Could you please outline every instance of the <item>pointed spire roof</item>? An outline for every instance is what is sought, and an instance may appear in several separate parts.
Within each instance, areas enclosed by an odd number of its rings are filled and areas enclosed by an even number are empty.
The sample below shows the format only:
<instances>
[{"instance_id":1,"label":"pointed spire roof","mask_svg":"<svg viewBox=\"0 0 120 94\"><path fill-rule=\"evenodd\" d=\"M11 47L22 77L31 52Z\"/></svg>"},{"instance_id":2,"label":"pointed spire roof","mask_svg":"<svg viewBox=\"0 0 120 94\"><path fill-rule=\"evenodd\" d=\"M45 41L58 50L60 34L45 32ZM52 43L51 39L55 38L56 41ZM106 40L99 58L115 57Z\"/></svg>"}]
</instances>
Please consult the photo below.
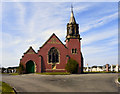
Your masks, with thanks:
<instances>
[{"instance_id":1,"label":"pointed spire roof","mask_svg":"<svg viewBox=\"0 0 120 94\"><path fill-rule=\"evenodd\" d=\"M71 15L70 19L69 24L72 23L76 23L73 11L73 6L71 4Z\"/></svg>"}]
</instances>

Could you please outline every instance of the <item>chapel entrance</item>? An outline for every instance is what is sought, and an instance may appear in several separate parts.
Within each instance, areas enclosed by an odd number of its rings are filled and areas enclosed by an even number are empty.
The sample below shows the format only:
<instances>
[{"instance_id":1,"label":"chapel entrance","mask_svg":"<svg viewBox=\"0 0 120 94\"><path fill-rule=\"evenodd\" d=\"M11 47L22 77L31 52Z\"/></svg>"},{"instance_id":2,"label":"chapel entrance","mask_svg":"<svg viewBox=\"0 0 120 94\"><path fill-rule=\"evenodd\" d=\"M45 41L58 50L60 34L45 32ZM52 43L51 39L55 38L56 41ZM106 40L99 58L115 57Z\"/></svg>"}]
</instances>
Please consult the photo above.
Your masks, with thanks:
<instances>
[{"instance_id":1,"label":"chapel entrance","mask_svg":"<svg viewBox=\"0 0 120 94\"><path fill-rule=\"evenodd\" d=\"M35 65L33 61L31 60L27 62L26 65L26 73L35 73Z\"/></svg>"}]
</instances>

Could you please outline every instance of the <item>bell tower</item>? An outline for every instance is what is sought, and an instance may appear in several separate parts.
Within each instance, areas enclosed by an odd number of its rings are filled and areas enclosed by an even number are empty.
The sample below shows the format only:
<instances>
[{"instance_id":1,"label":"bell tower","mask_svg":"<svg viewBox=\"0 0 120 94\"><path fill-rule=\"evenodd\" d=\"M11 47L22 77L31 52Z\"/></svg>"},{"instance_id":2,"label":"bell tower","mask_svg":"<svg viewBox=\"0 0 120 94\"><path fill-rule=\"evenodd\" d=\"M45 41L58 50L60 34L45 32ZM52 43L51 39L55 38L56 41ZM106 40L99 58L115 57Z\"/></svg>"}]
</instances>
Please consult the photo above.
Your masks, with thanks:
<instances>
[{"instance_id":1,"label":"bell tower","mask_svg":"<svg viewBox=\"0 0 120 94\"><path fill-rule=\"evenodd\" d=\"M66 39L75 38L80 39L79 30L79 26L76 22L73 11L73 6L71 4L71 15L69 23L67 25L67 34Z\"/></svg>"},{"instance_id":2,"label":"bell tower","mask_svg":"<svg viewBox=\"0 0 120 94\"><path fill-rule=\"evenodd\" d=\"M70 19L68 24L67 22L67 29L66 42L66 46L68 49L68 53L69 57L77 61L79 65L78 72L78 73L82 73L83 69L82 55L81 50L81 41L79 40L81 40L79 32L79 24L77 24L74 16L73 10L73 6L71 6L71 14Z\"/></svg>"}]
</instances>

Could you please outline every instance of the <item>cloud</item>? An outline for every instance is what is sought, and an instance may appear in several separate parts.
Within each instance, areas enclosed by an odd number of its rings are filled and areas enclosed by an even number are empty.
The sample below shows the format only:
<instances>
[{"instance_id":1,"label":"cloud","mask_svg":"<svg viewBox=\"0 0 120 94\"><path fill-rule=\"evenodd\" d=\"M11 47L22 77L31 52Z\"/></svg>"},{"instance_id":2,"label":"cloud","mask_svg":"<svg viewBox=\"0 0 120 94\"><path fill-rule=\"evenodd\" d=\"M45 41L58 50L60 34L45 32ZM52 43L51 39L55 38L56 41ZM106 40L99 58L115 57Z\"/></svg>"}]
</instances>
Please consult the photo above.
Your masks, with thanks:
<instances>
[{"instance_id":1,"label":"cloud","mask_svg":"<svg viewBox=\"0 0 120 94\"><path fill-rule=\"evenodd\" d=\"M104 65L108 63L109 64L117 64L118 60L118 46L116 45L117 46L112 46L115 44L110 42L105 45L105 44L102 45L101 43L101 46L92 45L86 46L82 48L83 58L84 56L84 61L85 65L84 63L85 67L87 63L88 64L91 66L96 65ZM112 42L114 42L113 39Z\"/></svg>"},{"instance_id":2,"label":"cloud","mask_svg":"<svg viewBox=\"0 0 120 94\"><path fill-rule=\"evenodd\" d=\"M114 29L108 28L107 30L106 28L103 32L103 30L95 33L93 33L83 36L83 40L82 41L83 45L87 45L98 41L101 40L102 42L102 40L110 38L116 36L117 39L118 31L116 27L116 29L112 28Z\"/></svg>"},{"instance_id":3,"label":"cloud","mask_svg":"<svg viewBox=\"0 0 120 94\"><path fill-rule=\"evenodd\" d=\"M25 21L24 23L25 12L25 8L23 4L19 2L18 4L18 2L14 4L17 4L15 5L17 10L19 11L15 13L19 13L17 14L19 17L18 22L20 25L24 25Z\"/></svg>"},{"instance_id":4,"label":"cloud","mask_svg":"<svg viewBox=\"0 0 120 94\"><path fill-rule=\"evenodd\" d=\"M98 27L106 24L112 21L113 20L118 18L118 12L116 12L110 15L105 16L99 19L94 19L90 22L86 24L83 24L83 27L85 28L81 28L81 32L84 32L90 30L90 29Z\"/></svg>"}]
</instances>

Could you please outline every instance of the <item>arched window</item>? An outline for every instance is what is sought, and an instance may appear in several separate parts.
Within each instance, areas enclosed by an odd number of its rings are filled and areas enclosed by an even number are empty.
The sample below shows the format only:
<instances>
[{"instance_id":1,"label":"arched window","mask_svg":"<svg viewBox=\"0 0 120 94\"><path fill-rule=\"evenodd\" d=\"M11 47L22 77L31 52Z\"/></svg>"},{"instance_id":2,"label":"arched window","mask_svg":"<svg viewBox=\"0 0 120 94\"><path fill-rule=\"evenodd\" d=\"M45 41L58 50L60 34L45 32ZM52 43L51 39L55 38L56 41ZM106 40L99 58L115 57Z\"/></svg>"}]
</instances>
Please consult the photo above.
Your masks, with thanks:
<instances>
[{"instance_id":1,"label":"arched window","mask_svg":"<svg viewBox=\"0 0 120 94\"><path fill-rule=\"evenodd\" d=\"M50 49L48 53L48 62L51 63L58 63L59 61L59 55L58 50L54 47Z\"/></svg>"}]
</instances>

